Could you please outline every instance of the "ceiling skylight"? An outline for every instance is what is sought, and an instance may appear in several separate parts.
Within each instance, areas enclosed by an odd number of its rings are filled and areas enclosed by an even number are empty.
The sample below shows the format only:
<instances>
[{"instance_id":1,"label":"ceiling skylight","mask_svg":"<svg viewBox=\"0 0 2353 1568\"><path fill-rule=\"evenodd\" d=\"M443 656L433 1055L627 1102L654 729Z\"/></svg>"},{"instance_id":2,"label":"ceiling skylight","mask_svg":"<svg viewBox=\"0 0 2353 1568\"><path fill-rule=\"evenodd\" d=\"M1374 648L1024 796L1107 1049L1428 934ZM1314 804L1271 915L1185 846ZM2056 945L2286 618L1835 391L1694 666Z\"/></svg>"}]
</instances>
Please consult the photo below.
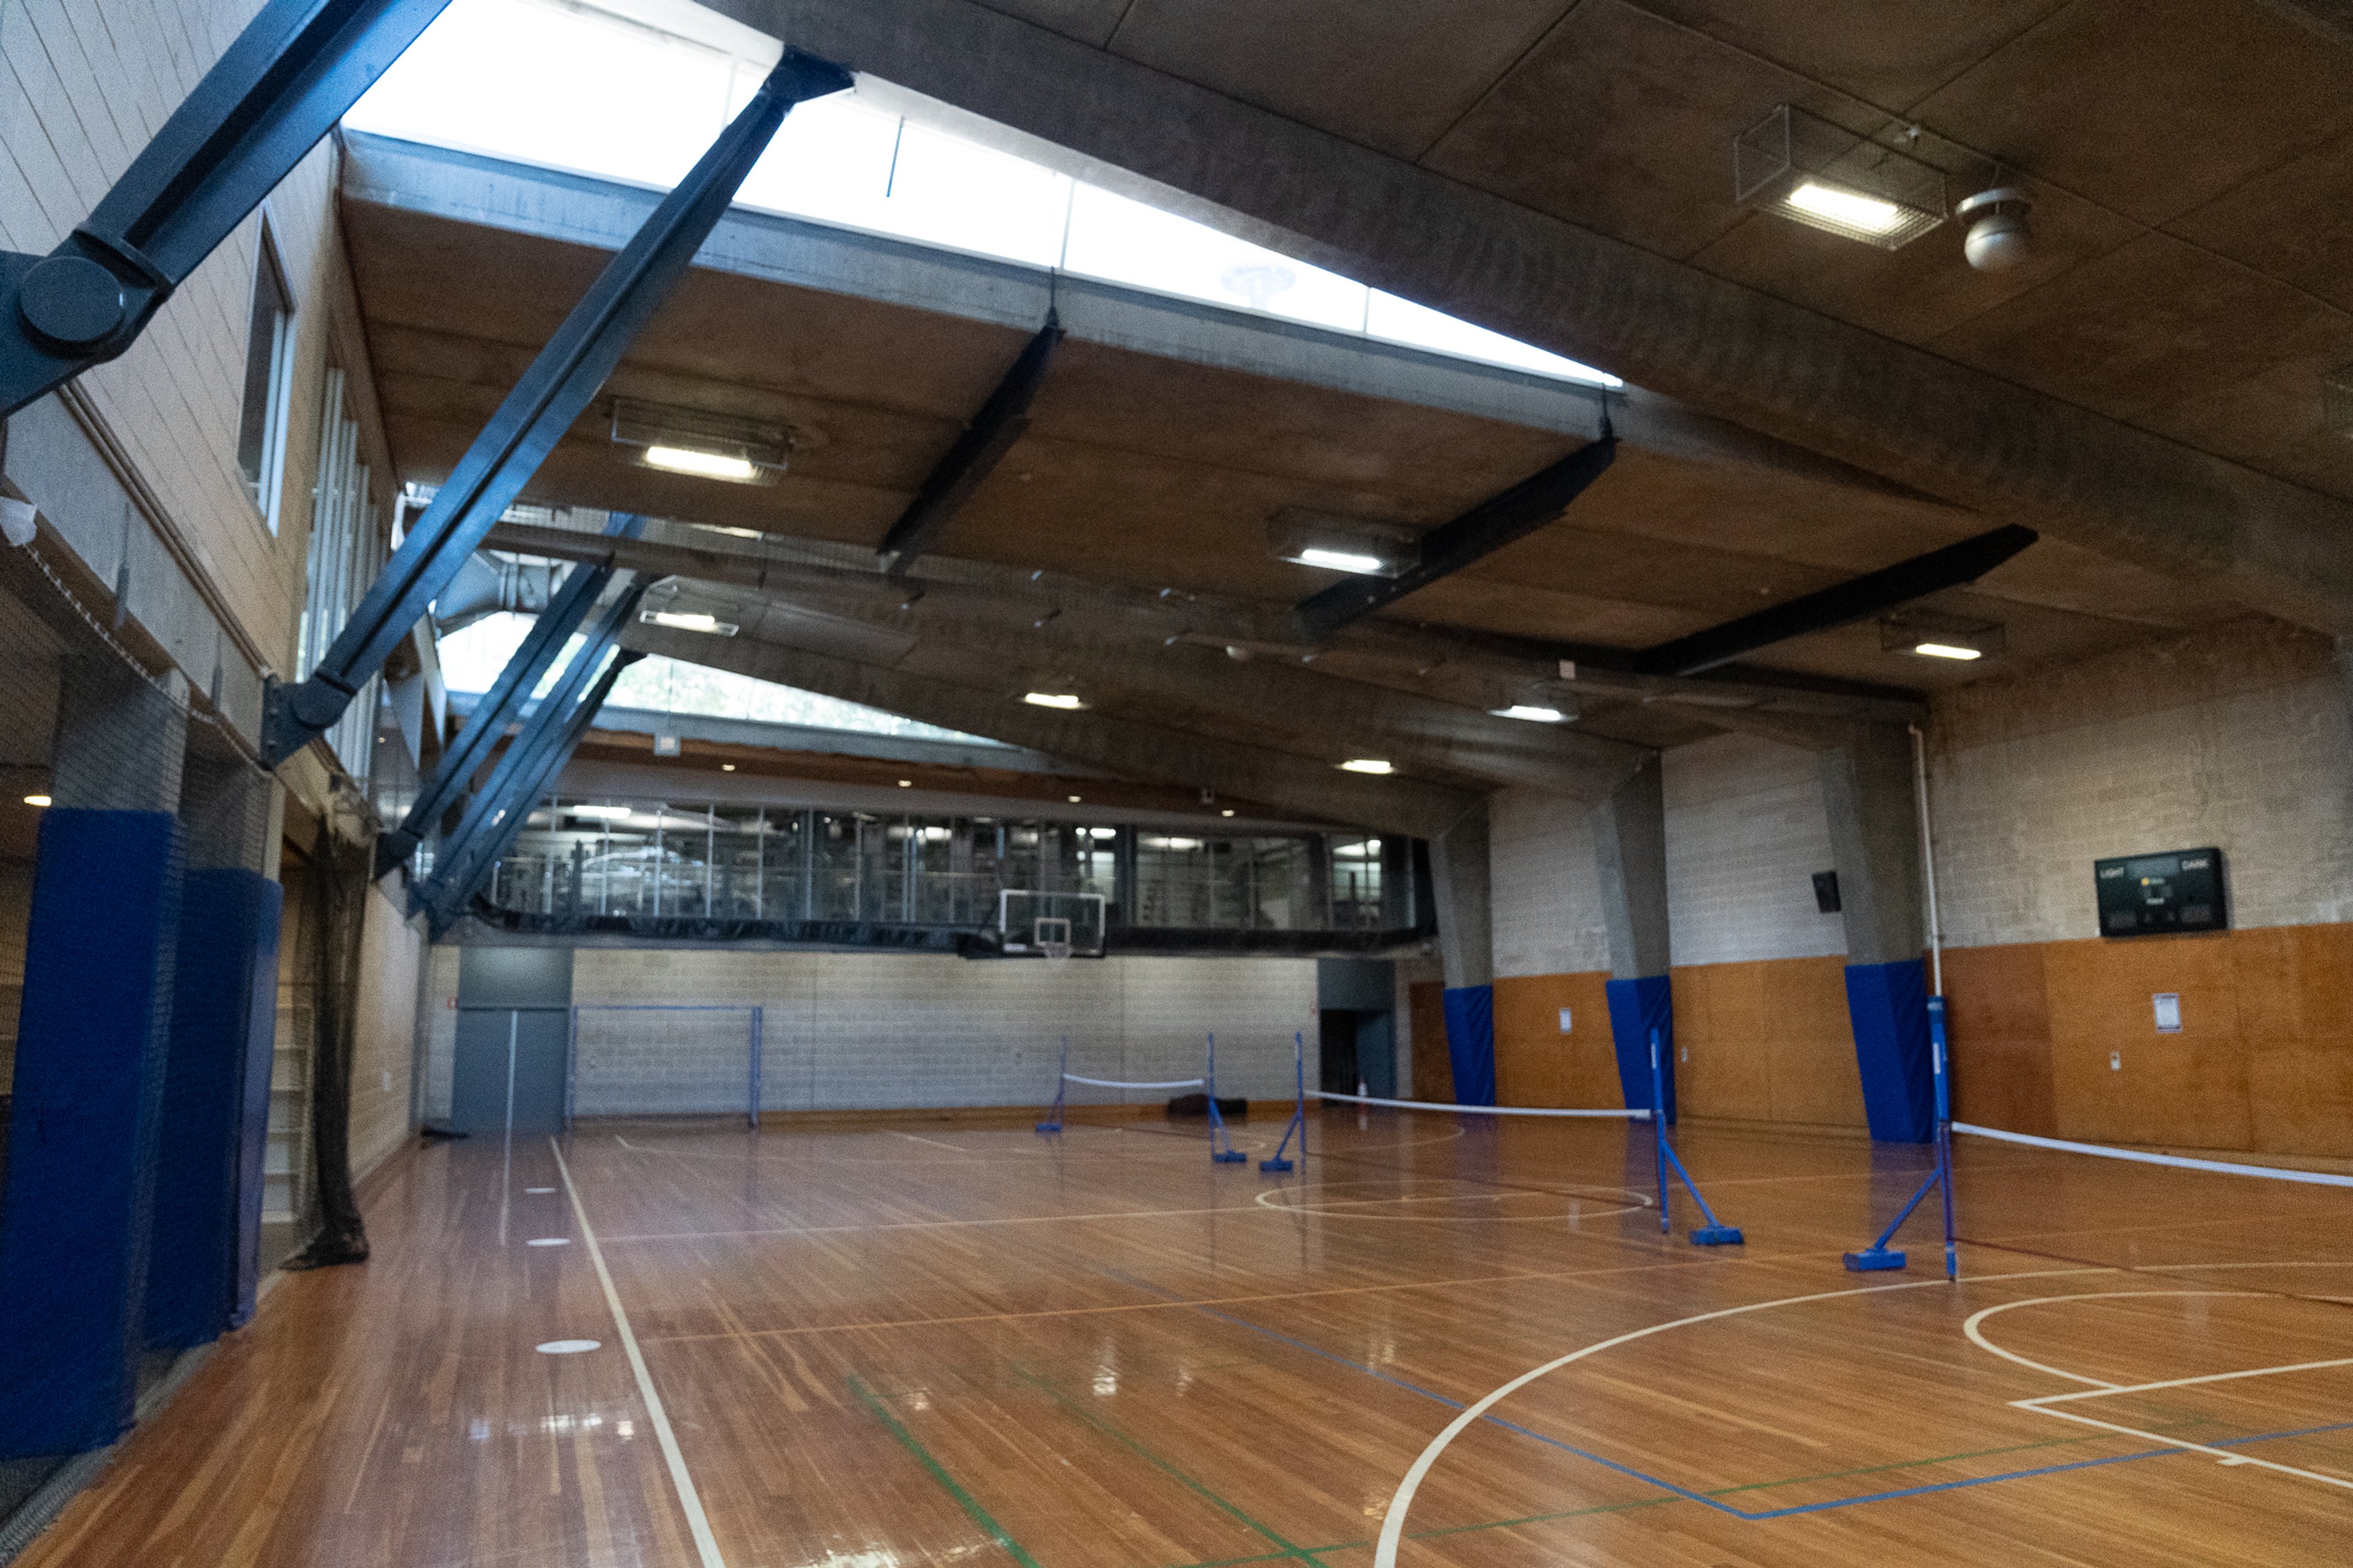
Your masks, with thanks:
<instances>
[{"instance_id":1,"label":"ceiling skylight","mask_svg":"<svg viewBox=\"0 0 2353 1568\"><path fill-rule=\"evenodd\" d=\"M747 206L1051 268L1542 374L1615 386L1618 378L998 151L923 126L850 92L797 107L737 195ZM778 46L683 0L456 0L345 118L351 128L659 188L674 185L764 77Z\"/></svg>"}]
</instances>

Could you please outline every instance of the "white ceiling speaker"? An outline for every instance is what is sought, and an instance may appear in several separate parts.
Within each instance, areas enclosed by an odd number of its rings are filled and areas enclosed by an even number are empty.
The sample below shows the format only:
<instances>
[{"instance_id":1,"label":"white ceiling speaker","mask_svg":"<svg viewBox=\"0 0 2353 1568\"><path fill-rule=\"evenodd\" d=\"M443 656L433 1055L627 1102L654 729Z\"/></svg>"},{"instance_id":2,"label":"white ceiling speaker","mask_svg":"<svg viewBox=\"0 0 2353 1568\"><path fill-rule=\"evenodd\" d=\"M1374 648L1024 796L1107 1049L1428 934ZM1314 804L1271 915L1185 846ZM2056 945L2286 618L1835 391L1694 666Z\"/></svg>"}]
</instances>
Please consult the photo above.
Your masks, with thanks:
<instances>
[{"instance_id":1,"label":"white ceiling speaker","mask_svg":"<svg viewBox=\"0 0 2353 1568\"><path fill-rule=\"evenodd\" d=\"M1964 244L1965 257L1974 268L1991 272L2012 269L2024 259L2031 238L2028 217L2031 204L2024 189L2003 185L1965 198L1955 206L1955 216L1968 224Z\"/></svg>"}]
</instances>

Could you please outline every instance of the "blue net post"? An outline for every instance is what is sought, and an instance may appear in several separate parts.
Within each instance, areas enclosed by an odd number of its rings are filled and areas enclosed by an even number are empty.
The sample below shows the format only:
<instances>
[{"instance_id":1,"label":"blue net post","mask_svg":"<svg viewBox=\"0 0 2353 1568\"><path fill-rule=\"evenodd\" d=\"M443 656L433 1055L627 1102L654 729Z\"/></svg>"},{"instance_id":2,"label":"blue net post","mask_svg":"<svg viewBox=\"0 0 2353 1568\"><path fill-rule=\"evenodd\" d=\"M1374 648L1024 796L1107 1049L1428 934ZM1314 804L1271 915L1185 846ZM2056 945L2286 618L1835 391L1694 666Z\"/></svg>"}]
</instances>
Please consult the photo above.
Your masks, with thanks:
<instances>
[{"instance_id":1,"label":"blue net post","mask_svg":"<svg viewBox=\"0 0 2353 1568\"><path fill-rule=\"evenodd\" d=\"M1039 1134L1059 1133L1063 1128L1067 1087L1068 1039L1066 1036L1061 1038L1060 1062L1057 1081L1057 1091L1052 1103L1049 1120L1037 1123L1034 1130Z\"/></svg>"},{"instance_id":2,"label":"blue net post","mask_svg":"<svg viewBox=\"0 0 2353 1568\"><path fill-rule=\"evenodd\" d=\"M1941 1190L1945 1236L1946 1273L1948 1280L1957 1279L1957 1248L1950 1160L1950 1110L1944 999L1938 995L1927 999L1936 1112L1935 1165L1926 1178L1902 1206L1891 1223L1867 1248L1841 1255L1845 1268L1858 1272L1900 1270L1907 1267L1907 1254L1888 1245L1931 1190Z\"/></svg>"},{"instance_id":3,"label":"blue net post","mask_svg":"<svg viewBox=\"0 0 2353 1568\"><path fill-rule=\"evenodd\" d=\"M1234 1148L1219 1108L1215 1067L1214 1033L1208 1035L1207 1104L1212 1162L1219 1163L1240 1163L1247 1158L1244 1152Z\"/></svg>"},{"instance_id":4,"label":"blue net post","mask_svg":"<svg viewBox=\"0 0 2353 1568\"><path fill-rule=\"evenodd\" d=\"M1672 1231L1668 1213L1668 1177L1670 1169L1695 1202L1705 1223L1689 1232L1689 1239L1695 1246L1744 1246L1745 1235L1739 1228L1725 1225L1716 1216L1666 1138L1660 1033L1654 1029L1650 1036L1653 1085L1652 1120L1657 1152L1660 1215L1662 1233Z\"/></svg>"},{"instance_id":5,"label":"blue net post","mask_svg":"<svg viewBox=\"0 0 2353 1568\"><path fill-rule=\"evenodd\" d=\"M1293 1170L1293 1162L1284 1156L1294 1132L1299 1139L1299 1160L1303 1161L1305 1154L1303 1064L1303 1033L1295 1031L1295 1106L1294 1112L1273 1155L1261 1162L1259 1167L1261 1173L1284 1173Z\"/></svg>"},{"instance_id":6,"label":"blue net post","mask_svg":"<svg viewBox=\"0 0 2353 1568\"><path fill-rule=\"evenodd\" d=\"M749 1025L749 1074L747 1119L750 1128L756 1132L760 1128L763 1060L763 1008L755 1005L751 1010Z\"/></svg>"},{"instance_id":7,"label":"blue net post","mask_svg":"<svg viewBox=\"0 0 2353 1568\"><path fill-rule=\"evenodd\" d=\"M1664 1130L1663 1077L1659 1030L1649 1032L1649 1047L1652 1086L1651 1121L1654 1131L1655 1156L1654 1161L1660 1225L1662 1234L1671 1234L1670 1196L1667 1174L1667 1147Z\"/></svg>"}]
</instances>

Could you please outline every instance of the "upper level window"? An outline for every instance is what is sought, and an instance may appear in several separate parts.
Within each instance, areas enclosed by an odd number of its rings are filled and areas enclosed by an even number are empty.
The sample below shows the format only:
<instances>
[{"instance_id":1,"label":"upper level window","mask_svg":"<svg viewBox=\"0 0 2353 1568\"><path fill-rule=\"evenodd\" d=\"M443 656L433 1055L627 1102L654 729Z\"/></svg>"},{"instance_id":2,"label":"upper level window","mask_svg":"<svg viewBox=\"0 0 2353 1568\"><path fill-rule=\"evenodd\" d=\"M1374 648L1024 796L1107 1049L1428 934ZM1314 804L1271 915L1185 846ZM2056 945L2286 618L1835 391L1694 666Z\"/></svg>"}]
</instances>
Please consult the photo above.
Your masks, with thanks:
<instances>
[{"instance_id":1,"label":"upper level window","mask_svg":"<svg viewBox=\"0 0 2353 1568\"><path fill-rule=\"evenodd\" d=\"M237 462L248 492L273 536L278 531L293 353L292 300L271 233L266 221L262 226L251 302L248 346L238 434Z\"/></svg>"}]
</instances>

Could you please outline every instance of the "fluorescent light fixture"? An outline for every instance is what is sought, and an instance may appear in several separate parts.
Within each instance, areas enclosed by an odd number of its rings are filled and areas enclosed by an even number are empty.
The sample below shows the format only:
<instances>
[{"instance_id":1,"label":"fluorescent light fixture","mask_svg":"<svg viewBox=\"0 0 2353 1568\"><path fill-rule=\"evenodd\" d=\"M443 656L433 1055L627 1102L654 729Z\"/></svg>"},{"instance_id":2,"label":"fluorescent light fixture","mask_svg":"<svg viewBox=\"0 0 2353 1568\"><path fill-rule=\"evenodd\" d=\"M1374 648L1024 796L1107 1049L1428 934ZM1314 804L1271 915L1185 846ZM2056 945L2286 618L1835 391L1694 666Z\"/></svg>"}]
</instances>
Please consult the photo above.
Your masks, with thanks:
<instances>
[{"instance_id":1,"label":"fluorescent light fixture","mask_svg":"<svg viewBox=\"0 0 2353 1568\"><path fill-rule=\"evenodd\" d=\"M1185 851L1197 849L1202 847L1202 841L1197 838L1178 837L1153 837L1141 839L1142 847L1158 850Z\"/></svg>"},{"instance_id":2,"label":"fluorescent light fixture","mask_svg":"<svg viewBox=\"0 0 2353 1568\"><path fill-rule=\"evenodd\" d=\"M636 463L660 470L741 484L769 484L786 466L791 446L790 433L784 427L698 409L662 406L621 399L613 404L610 439L617 446L637 448Z\"/></svg>"},{"instance_id":3,"label":"fluorescent light fixture","mask_svg":"<svg viewBox=\"0 0 2353 1568\"><path fill-rule=\"evenodd\" d=\"M1799 184L1784 198L1788 205L1802 213L1831 220L1844 228L1857 229L1871 235L1884 235L1905 222L1904 210L1893 203L1809 180Z\"/></svg>"},{"instance_id":4,"label":"fluorescent light fixture","mask_svg":"<svg viewBox=\"0 0 2353 1568\"><path fill-rule=\"evenodd\" d=\"M1488 710L1492 716L1544 723L1563 723L1568 716L1560 710L1553 707L1526 704L1514 704L1510 706Z\"/></svg>"},{"instance_id":5,"label":"fluorescent light fixture","mask_svg":"<svg viewBox=\"0 0 2353 1568\"><path fill-rule=\"evenodd\" d=\"M737 764L723 762L721 765L723 772L732 773L737 770Z\"/></svg>"},{"instance_id":6,"label":"fluorescent light fixture","mask_svg":"<svg viewBox=\"0 0 2353 1568\"><path fill-rule=\"evenodd\" d=\"M1331 853L1336 858L1358 858L1370 857L1377 852L1377 841L1365 840L1335 846Z\"/></svg>"},{"instance_id":7,"label":"fluorescent light fixture","mask_svg":"<svg viewBox=\"0 0 2353 1568\"><path fill-rule=\"evenodd\" d=\"M1226 808L1221 810L1220 814L1221 817L1230 818L1235 816L1235 811L1231 808Z\"/></svg>"},{"instance_id":8,"label":"fluorescent light fixture","mask_svg":"<svg viewBox=\"0 0 2353 1568\"><path fill-rule=\"evenodd\" d=\"M743 458L654 444L644 449L642 460L645 466L670 471L741 483L754 482L759 476L758 466Z\"/></svg>"},{"instance_id":9,"label":"fluorescent light fixture","mask_svg":"<svg viewBox=\"0 0 2353 1568\"><path fill-rule=\"evenodd\" d=\"M1948 210L1943 171L1906 153L1785 103L1735 140L1735 196L1739 205L1768 210L1805 225L1884 249L1896 249L1944 223Z\"/></svg>"},{"instance_id":10,"label":"fluorescent light fixture","mask_svg":"<svg viewBox=\"0 0 2353 1568\"><path fill-rule=\"evenodd\" d=\"M1070 804L1081 804L1083 798L1078 795L1070 795L1066 797Z\"/></svg>"},{"instance_id":11,"label":"fluorescent light fixture","mask_svg":"<svg viewBox=\"0 0 2353 1568\"><path fill-rule=\"evenodd\" d=\"M1363 574L1377 574L1383 573L1385 564L1381 557L1311 546L1303 548L1292 559L1301 564Z\"/></svg>"},{"instance_id":12,"label":"fluorescent light fixture","mask_svg":"<svg viewBox=\"0 0 2353 1568\"><path fill-rule=\"evenodd\" d=\"M1359 773L1374 775L1388 775L1395 772L1394 764L1387 760L1361 758L1345 760L1337 765L1341 770Z\"/></svg>"},{"instance_id":13,"label":"fluorescent light fixture","mask_svg":"<svg viewBox=\"0 0 2353 1568\"><path fill-rule=\"evenodd\" d=\"M1057 710L1072 710L1083 707L1081 699L1075 694L1031 691L1025 693L1023 700L1028 704Z\"/></svg>"},{"instance_id":14,"label":"fluorescent light fixture","mask_svg":"<svg viewBox=\"0 0 2353 1568\"><path fill-rule=\"evenodd\" d=\"M1958 645L1932 642L1922 642L1915 645L1911 651L1922 656L1962 661L1972 661L1982 658L1982 650Z\"/></svg>"},{"instance_id":15,"label":"fluorescent light fixture","mask_svg":"<svg viewBox=\"0 0 2353 1568\"><path fill-rule=\"evenodd\" d=\"M760 530L725 525L697 522L686 525L701 530L731 537L758 541L766 540L769 536Z\"/></svg>"},{"instance_id":16,"label":"fluorescent light fixture","mask_svg":"<svg viewBox=\"0 0 2353 1568\"><path fill-rule=\"evenodd\" d=\"M23 797L24 804L38 808L47 808L52 805L52 797L46 794L31 794Z\"/></svg>"},{"instance_id":17,"label":"fluorescent light fixture","mask_svg":"<svg viewBox=\"0 0 2353 1568\"><path fill-rule=\"evenodd\" d=\"M913 781L910 779L901 779L897 781L897 786L902 788L907 788L912 787Z\"/></svg>"},{"instance_id":18,"label":"fluorescent light fixture","mask_svg":"<svg viewBox=\"0 0 2353 1568\"><path fill-rule=\"evenodd\" d=\"M640 613L641 623L676 629L724 637L736 636L740 628L736 624L720 621L709 614L645 610Z\"/></svg>"},{"instance_id":19,"label":"fluorescent light fixture","mask_svg":"<svg viewBox=\"0 0 2353 1568\"><path fill-rule=\"evenodd\" d=\"M1115 838L1117 832L1116 828L1097 826L1084 830L1091 838L1100 841Z\"/></svg>"},{"instance_id":20,"label":"fluorescent light fixture","mask_svg":"<svg viewBox=\"0 0 2353 1568\"><path fill-rule=\"evenodd\" d=\"M565 815L580 817L609 821L627 820L632 816L632 808L623 805L577 805L563 808Z\"/></svg>"}]
</instances>

